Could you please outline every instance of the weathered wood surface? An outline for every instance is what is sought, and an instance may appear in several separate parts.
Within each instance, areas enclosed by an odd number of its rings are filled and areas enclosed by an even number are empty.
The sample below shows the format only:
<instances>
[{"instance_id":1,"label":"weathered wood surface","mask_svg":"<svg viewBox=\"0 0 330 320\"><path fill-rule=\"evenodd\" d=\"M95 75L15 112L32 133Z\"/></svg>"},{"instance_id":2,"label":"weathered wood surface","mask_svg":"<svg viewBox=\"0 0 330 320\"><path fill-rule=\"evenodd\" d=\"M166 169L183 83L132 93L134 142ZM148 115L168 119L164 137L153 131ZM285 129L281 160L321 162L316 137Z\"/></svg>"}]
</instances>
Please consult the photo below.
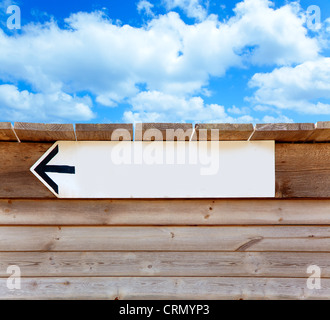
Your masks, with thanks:
<instances>
[{"instance_id":1,"label":"weathered wood surface","mask_svg":"<svg viewBox=\"0 0 330 320\"><path fill-rule=\"evenodd\" d=\"M133 124L76 124L76 136L78 141L129 141L133 140Z\"/></svg>"},{"instance_id":2,"label":"weathered wood surface","mask_svg":"<svg viewBox=\"0 0 330 320\"><path fill-rule=\"evenodd\" d=\"M32 143L0 142L0 149L0 288L0 299L211 299L330 299L330 198L330 187L330 145L325 143L305 144L276 144L276 197L281 198L318 198L289 200L281 199L245 199L127 200L55 200L52 194L30 173L29 168L53 145L49 143ZM9 265L19 265L22 273L22 290L9 291L6 286L7 276L6 270ZM306 269L310 265L317 265L322 269L321 290L309 290L305 282L309 276ZM101 130L82 125L82 139L107 140L111 130L105 127ZM326 123L320 123L307 140L318 142L328 139L328 128ZM275 129L277 137L280 141L287 139L303 141L303 137L292 129L285 133ZM40 130L30 134L44 140ZM234 139L234 131L230 133L228 128L226 139ZM186 140L184 129L183 135L176 140ZM26 134L24 139L32 139Z\"/></svg>"},{"instance_id":3,"label":"weathered wood surface","mask_svg":"<svg viewBox=\"0 0 330 320\"><path fill-rule=\"evenodd\" d=\"M52 144L44 143L14 143L0 142L0 157L1 161L0 168L0 198L54 198L55 196L37 179L33 175L30 171L30 167L50 148Z\"/></svg>"},{"instance_id":4,"label":"weathered wood surface","mask_svg":"<svg viewBox=\"0 0 330 320\"><path fill-rule=\"evenodd\" d=\"M305 142L313 133L316 126L312 123L277 123L273 124L256 124L254 132L250 139L251 141L256 140L274 140L282 142Z\"/></svg>"},{"instance_id":5,"label":"weathered wood surface","mask_svg":"<svg viewBox=\"0 0 330 320\"><path fill-rule=\"evenodd\" d=\"M228 123L196 124L193 131L192 124L186 123L145 123L136 125L135 136L136 141L165 140L174 141L172 140L184 141L188 139L193 140L212 140L211 134L212 130L215 132L213 139L222 141L235 140L269 140L275 140L281 142L306 142L304 141L326 142L330 142L330 122L323 121L316 124L310 123L283 123L257 124L254 128L252 124L232 124ZM22 141L26 141L43 142L61 140L75 140L75 134L72 124L43 124L16 122L15 128ZM121 139L125 141L133 139L133 124L76 124L77 139L81 141L86 140L90 141L111 140ZM10 122L4 122L0 124L0 141L17 141L17 137ZM118 130L113 138L112 134L115 130Z\"/></svg>"},{"instance_id":6,"label":"weathered wood surface","mask_svg":"<svg viewBox=\"0 0 330 320\"><path fill-rule=\"evenodd\" d=\"M316 265L322 269L322 278L330 278L330 253L304 253L298 252L293 254L288 252L160 252L45 252L0 252L0 277L8 278L7 268L12 265L20 266L22 276L27 277L88 277L101 276L110 277L119 276L136 277L143 276L158 277L162 276L199 277L208 277L213 276L220 277L285 277L306 278L312 274L307 274L307 266Z\"/></svg>"},{"instance_id":7,"label":"weathered wood surface","mask_svg":"<svg viewBox=\"0 0 330 320\"><path fill-rule=\"evenodd\" d=\"M311 136L307 139L307 141L324 142L330 142L330 121L326 122L317 122L315 129L315 130Z\"/></svg>"},{"instance_id":8,"label":"weathered wood surface","mask_svg":"<svg viewBox=\"0 0 330 320\"><path fill-rule=\"evenodd\" d=\"M76 140L74 129L72 124L52 124L32 123L16 122L14 125L14 129L18 137L22 142L29 141L40 142L38 141L47 142L52 142L61 140L72 141Z\"/></svg>"},{"instance_id":9,"label":"weathered wood surface","mask_svg":"<svg viewBox=\"0 0 330 320\"><path fill-rule=\"evenodd\" d=\"M2 199L0 203L0 225L125 225L187 225L301 225L330 225L330 200L298 200L278 200L274 199L266 200L222 199L156 200L48 200L28 200Z\"/></svg>"},{"instance_id":10,"label":"weathered wood surface","mask_svg":"<svg viewBox=\"0 0 330 320\"><path fill-rule=\"evenodd\" d=\"M228 226L220 227L118 227L16 227L0 227L0 251L8 252L13 251L134 251L234 251L238 252L249 251L285 251L328 252L330 247L330 227L308 226L284 226L234 227Z\"/></svg>"},{"instance_id":11,"label":"weathered wood surface","mask_svg":"<svg viewBox=\"0 0 330 320\"><path fill-rule=\"evenodd\" d=\"M193 133L193 129L192 124L186 123L137 123L135 130L135 141L190 141Z\"/></svg>"},{"instance_id":12,"label":"weathered wood surface","mask_svg":"<svg viewBox=\"0 0 330 320\"><path fill-rule=\"evenodd\" d=\"M9 122L0 122L0 141L18 141L18 139L14 132L12 124Z\"/></svg>"},{"instance_id":13,"label":"weathered wood surface","mask_svg":"<svg viewBox=\"0 0 330 320\"><path fill-rule=\"evenodd\" d=\"M276 197L281 198L307 198L311 197L322 198L330 198L330 144L326 143L319 143L315 144L276 144L275 152L276 162ZM2 160L0 168L0 198L54 198L55 196L37 179L33 175L29 170L32 165L51 147L51 144L45 143L28 143L0 142L0 159Z\"/></svg>"},{"instance_id":14,"label":"weathered wood surface","mask_svg":"<svg viewBox=\"0 0 330 320\"><path fill-rule=\"evenodd\" d=\"M313 197L317 198L326 197L330 197L330 144L326 143L322 143L318 144L295 144L291 145L285 144L276 144L275 158L276 166L276 197L280 198L303 197Z\"/></svg>"},{"instance_id":15,"label":"weathered wood surface","mask_svg":"<svg viewBox=\"0 0 330 320\"><path fill-rule=\"evenodd\" d=\"M247 141L251 135L253 133L254 129L252 124L236 124L220 123L218 124L196 124L195 128L198 140L201 141Z\"/></svg>"},{"instance_id":16,"label":"weathered wood surface","mask_svg":"<svg viewBox=\"0 0 330 320\"><path fill-rule=\"evenodd\" d=\"M329 299L330 293L330 279L322 279L322 286L320 290L312 290L307 288L306 279L300 278L248 278L240 277L234 278L212 277L203 278L189 277L184 278L170 277L140 277L136 278L128 277L92 277L88 278L22 278L21 290L9 291L6 286L6 279L0 279L0 299L46 299L84 299L127 300L136 299L155 300L159 299L174 300L180 300L185 299L189 300L252 299Z\"/></svg>"}]
</instances>

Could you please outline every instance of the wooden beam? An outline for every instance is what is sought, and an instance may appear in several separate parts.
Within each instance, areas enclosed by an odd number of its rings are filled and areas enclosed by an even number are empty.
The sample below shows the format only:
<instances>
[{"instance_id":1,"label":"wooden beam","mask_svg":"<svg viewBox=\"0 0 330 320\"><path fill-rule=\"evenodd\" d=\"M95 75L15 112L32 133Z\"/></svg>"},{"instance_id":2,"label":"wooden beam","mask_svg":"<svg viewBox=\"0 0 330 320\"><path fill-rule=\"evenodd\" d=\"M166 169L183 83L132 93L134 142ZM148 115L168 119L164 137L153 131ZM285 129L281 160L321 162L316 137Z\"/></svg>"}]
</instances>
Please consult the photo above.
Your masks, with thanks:
<instances>
[{"instance_id":1,"label":"wooden beam","mask_svg":"<svg viewBox=\"0 0 330 320\"><path fill-rule=\"evenodd\" d=\"M76 124L76 135L78 141L129 141L133 140L133 124Z\"/></svg>"},{"instance_id":2,"label":"wooden beam","mask_svg":"<svg viewBox=\"0 0 330 320\"><path fill-rule=\"evenodd\" d=\"M94 227L35 227L11 226L9 227L0 227L0 251L6 252L15 251L42 251L46 252L57 251L187 251L215 251L246 252L251 251L260 252L264 251L309 252L328 252L330 245L330 227L312 226L254 226L244 227L232 226L218 227L214 226L210 227Z\"/></svg>"},{"instance_id":3,"label":"wooden beam","mask_svg":"<svg viewBox=\"0 0 330 320\"><path fill-rule=\"evenodd\" d=\"M315 130L311 136L307 139L307 141L324 142L330 142L330 121L326 122L317 122Z\"/></svg>"},{"instance_id":4,"label":"wooden beam","mask_svg":"<svg viewBox=\"0 0 330 320\"><path fill-rule=\"evenodd\" d=\"M191 137L193 133L193 129L192 124L186 123L137 123L135 131L135 141L190 141Z\"/></svg>"},{"instance_id":5,"label":"wooden beam","mask_svg":"<svg viewBox=\"0 0 330 320\"><path fill-rule=\"evenodd\" d=\"M73 125L71 124L54 124L32 123L16 122L14 125L14 129L20 141L25 142L29 141L32 142L52 142L61 140L72 141L76 141Z\"/></svg>"},{"instance_id":6,"label":"wooden beam","mask_svg":"<svg viewBox=\"0 0 330 320\"><path fill-rule=\"evenodd\" d=\"M137 225L143 226L164 225L190 226L203 225L330 225L330 200L262 200L210 199L173 200L169 199L159 200L48 200L17 200L5 199L0 201L0 225L101 225L120 225L124 226Z\"/></svg>"},{"instance_id":7,"label":"wooden beam","mask_svg":"<svg viewBox=\"0 0 330 320\"><path fill-rule=\"evenodd\" d=\"M306 279L300 278L280 278L208 277L204 278L192 277L179 278L175 277L162 277L150 278L140 277L134 278L130 277L118 278L112 277L66 278L57 277L53 278L21 278L21 290L9 290L6 285L7 279L0 279L0 299L60 299L76 299L135 300L217 300L273 299L323 299L328 300L330 295L330 279L322 279L321 289L317 290L308 289L306 285Z\"/></svg>"},{"instance_id":8,"label":"wooden beam","mask_svg":"<svg viewBox=\"0 0 330 320\"><path fill-rule=\"evenodd\" d=\"M319 143L317 144L276 144L275 152L276 162L276 197L281 198L330 198L330 143ZM51 145L46 143L26 143L0 142L0 158L2 161L0 168L0 198L55 198L33 175L29 170L34 163L46 152Z\"/></svg>"},{"instance_id":9,"label":"wooden beam","mask_svg":"<svg viewBox=\"0 0 330 320\"><path fill-rule=\"evenodd\" d=\"M0 122L0 141L18 141L18 139L16 135L13 127L11 123L9 122Z\"/></svg>"},{"instance_id":10,"label":"wooden beam","mask_svg":"<svg viewBox=\"0 0 330 320\"><path fill-rule=\"evenodd\" d=\"M277 123L273 124L257 124L254 132L250 139L251 141L258 140L274 140L280 142L303 142L307 140L311 135L314 132L315 126L313 123Z\"/></svg>"},{"instance_id":11,"label":"wooden beam","mask_svg":"<svg viewBox=\"0 0 330 320\"><path fill-rule=\"evenodd\" d=\"M252 124L236 124L220 123L215 124L196 124L195 128L198 140L201 141L247 141L253 132L254 129Z\"/></svg>"},{"instance_id":12,"label":"wooden beam","mask_svg":"<svg viewBox=\"0 0 330 320\"><path fill-rule=\"evenodd\" d=\"M322 271L322 279L330 277L330 253L297 253L293 254L288 252L188 252L42 252L0 252L0 277L8 278L7 268L12 265L19 266L23 273L24 277L94 277L98 276L109 277L121 276L132 277L163 277L167 276L186 277L284 277L307 278L307 265L318 265Z\"/></svg>"}]
</instances>

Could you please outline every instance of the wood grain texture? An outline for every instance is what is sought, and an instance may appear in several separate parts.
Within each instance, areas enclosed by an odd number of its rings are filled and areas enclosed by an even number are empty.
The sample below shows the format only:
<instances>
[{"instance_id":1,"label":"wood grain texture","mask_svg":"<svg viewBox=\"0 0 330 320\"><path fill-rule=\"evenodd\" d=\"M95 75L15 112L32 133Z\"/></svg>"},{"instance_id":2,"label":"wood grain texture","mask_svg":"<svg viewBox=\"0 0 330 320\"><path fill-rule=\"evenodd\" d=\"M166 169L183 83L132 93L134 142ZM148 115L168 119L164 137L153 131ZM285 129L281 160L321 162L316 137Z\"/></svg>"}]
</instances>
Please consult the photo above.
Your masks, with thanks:
<instances>
[{"instance_id":1,"label":"wood grain texture","mask_svg":"<svg viewBox=\"0 0 330 320\"><path fill-rule=\"evenodd\" d=\"M293 144L289 146L286 144L276 144L275 150L276 172L276 197L282 198L307 197L330 197L330 143L319 143L317 144Z\"/></svg>"},{"instance_id":2,"label":"wood grain texture","mask_svg":"<svg viewBox=\"0 0 330 320\"><path fill-rule=\"evenodd\" d=\"M135 130L135 141L188 141L192 138L193 130L192 124L184 123L137 123Z\"/></svg>"},{"instance_id":3,"label":"wood grain texture","mask_svg":"<svg viewBox=\"0 0 330 320\"><path fill-rule=\"evenodd\" d=\"M196 124L195 127L198 141L247 141L251 135L253 133L254 129L252 124L236 124L221 123L217 124Z\"/></svg>"},{"instance_id":4,"label":"wood grain texture","mask_svg":"<svg viewBox=\"0 0 330 320\"><path fill-rule=\"evenodd\" d=\"M11 123L9 122L0 122L0 141L18 141L18 139L16 135L15 134L14 129Z\"/></svg>"},{"instance_id":5,"label":"wood grain texture","mask_svg":"<svg viewBox=\"0 0 330 320\"><path fill-rule=\"evenodd\" d=\"M133 140L133 124L76 124L76 135L78 141L129 141Z\"/></svg>"},{"instance_id":6,"label":"wood grain texture","mask_svg":"<svg viewBox=\"0 0 330 320\"><path fill-rule=\"evenodd\" d=\"M21 290L9 291L6 286L7 279L0 279L0 299L93 299L116 300L155 300L159 299L170 300L209 300L232 299L236 300L245 299L329 299L330 293L330 279L322 279L322 286L320 290L311 290L307 288L306 279L300 278L253 278L209 277L205 278L187 277L183 278L171 277L140 277L136 278L128 277L123 278L117 277L61 278L22 278L21 285Z\"/></svg>"},{"instance_id":7,"label":"wood grain texture","mask_svg":"<svg viewBox=\"0 0 330 320\"><path fill-rule=\"evenodd\" d=\"M25 198L35 198L39 197L44 198L54 198L55 196L37 179L33 175L30 171L30 167L51 147L51 144L43 143L22 143L0 142L0 157L1 161L0 170L0 197L5 197L14 198L18 197Z\"/></svg>"},{"instance_id":8,"label":"wood grain texture","mask_svg":"<svg viewBox=\"0 0 330 320\"><path fill-rule=\"evenodd\" d=\"M258 124L255 126L255 130L253 134L250 139L251 141L258 140L273 140L281 142L305 142L313 133L316 126L312 123L280 123L276 124Z\"/></svg>"},{"instance_id":9,"label":"wood grain texture","mask_svg":"<svg viewBox=\"0 0 330 320\"><path fill-rule=\"evenodd\" d=\"M189 277L214 277L284 277L307 278L307 266L316 265L322 269L322 278L330 278L330 253L302 253L276 252L158 252L41 252L0 252L0 277L8 278L7 268L12 265L19 266L23 277L93 277L97 276L112 277L116 276L137 277L162 277L166 276Z\"/></svg>"},{"instance_id":10,"label":"wood grain texture","mask_svg":"<svg viewBox=\"0 0 330 320\"><path fill-rule=\"evenodd\" d=\"M276 197L281 198L330 198L330 143L304 144L284 144L276 144L275 150L276 164ZM43 143L26 143L0 142L0 159L2 159L2 164L0 167L0 198L55 198L30 171L30 167L51 147L51 144Z\"/></svg>"},{"instance_id":11,"label":"wood grain texture","mask_svg":"<svg viewBox=\"0 0 330 320\"><path fill-rule=\"evenodd\" d=\"M232 226L220 227L91 227L28 227L18 226L16 227L0 227L0 251L8 252L13 251L42 251L46 252L57 251L228 251L232 252L265 251L275 251L330 252L330 227L308 226L284 226L236 227Z\"/></svg>"},{"instance_id":12,"label":"wood grain texture","mask_svg":"<svg viewBox=\"0 0 330 320\"><path fill-rule=\"evenodd\" d=\"M307 139L307 141L324 142L330 142L330 121L326 122L317 122L315 129L315 130L311 136Z\"/></svg>"},{"instance_id":13,"label":"wood grain texture","mask_svg":"<svg viewBox=\"0 0 330 320\"><path fill-rule=\"evenodd\" d=\"M14 125L14 129L20 141L25 142L52 142L61 140L64 141L75 141L76 139L73 126L72 124L54 124L32 123L16 122Z\"/></svg>"},{"instance_id":14,"label":"wood grain texture","mask_svg":"<svg viewBox=\"0 0 330 320\"><path fill-rule=\"evenodd\" d=\"M0 225L136 225L184 225L188 226L201 225L314 225L330 225L330 200L265 200L261 199L253 200L229 200L225 199L211 200L207 199L173 200L167 199L161 200L60 200L0 200Z\"/></svg>"}]
</instances>

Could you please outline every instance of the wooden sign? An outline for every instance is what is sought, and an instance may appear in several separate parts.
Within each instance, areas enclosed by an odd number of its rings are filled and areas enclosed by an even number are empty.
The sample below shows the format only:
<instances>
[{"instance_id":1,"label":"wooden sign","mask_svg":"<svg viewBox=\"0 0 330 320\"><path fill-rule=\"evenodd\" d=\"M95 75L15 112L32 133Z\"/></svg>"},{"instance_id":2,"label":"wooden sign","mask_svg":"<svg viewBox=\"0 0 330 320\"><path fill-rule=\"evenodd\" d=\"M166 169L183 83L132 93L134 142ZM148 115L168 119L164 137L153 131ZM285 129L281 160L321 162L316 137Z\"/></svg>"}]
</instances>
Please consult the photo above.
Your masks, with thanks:
<instances>
[{"instance_id":1,"label":"wooden sign","mask_svg":"<svg viewBox=\"0 0 330 320\"><path fill-rule=\"evenodd\" d=\"M122 142L107 141L93 142L81 142L61 141L55 143L38 161L30 170L53 194L60 198L226 198L275 197L275 145L274 141L243 142L239 141L231 142L204 141L198 142Z\"/></svg>"}]
</instances>

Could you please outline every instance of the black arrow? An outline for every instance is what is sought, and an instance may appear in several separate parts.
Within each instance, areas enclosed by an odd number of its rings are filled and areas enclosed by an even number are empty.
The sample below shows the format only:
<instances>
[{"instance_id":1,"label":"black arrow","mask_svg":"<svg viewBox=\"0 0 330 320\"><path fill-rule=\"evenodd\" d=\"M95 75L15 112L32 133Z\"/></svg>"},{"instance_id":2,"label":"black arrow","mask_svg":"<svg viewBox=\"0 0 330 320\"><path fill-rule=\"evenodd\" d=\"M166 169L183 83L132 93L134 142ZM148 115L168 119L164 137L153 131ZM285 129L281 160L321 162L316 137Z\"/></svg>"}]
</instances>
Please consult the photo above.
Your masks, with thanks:
<instances>
[{"instance_id":1,"label":"black arrow","mask_svg":"<svg viewBox=\"0 0 330 320\"><path fill-rule=\"evenodd\" d=\"M71 174L75 174L75 167L71 166L53 165L48 165L49 162L58 154L59 150L58 144L45 158L35 169L35 172L53 189L55 193L59 193L58 185L46 174L46 172L55 173Z\"/></svg>"}]
</instances>

